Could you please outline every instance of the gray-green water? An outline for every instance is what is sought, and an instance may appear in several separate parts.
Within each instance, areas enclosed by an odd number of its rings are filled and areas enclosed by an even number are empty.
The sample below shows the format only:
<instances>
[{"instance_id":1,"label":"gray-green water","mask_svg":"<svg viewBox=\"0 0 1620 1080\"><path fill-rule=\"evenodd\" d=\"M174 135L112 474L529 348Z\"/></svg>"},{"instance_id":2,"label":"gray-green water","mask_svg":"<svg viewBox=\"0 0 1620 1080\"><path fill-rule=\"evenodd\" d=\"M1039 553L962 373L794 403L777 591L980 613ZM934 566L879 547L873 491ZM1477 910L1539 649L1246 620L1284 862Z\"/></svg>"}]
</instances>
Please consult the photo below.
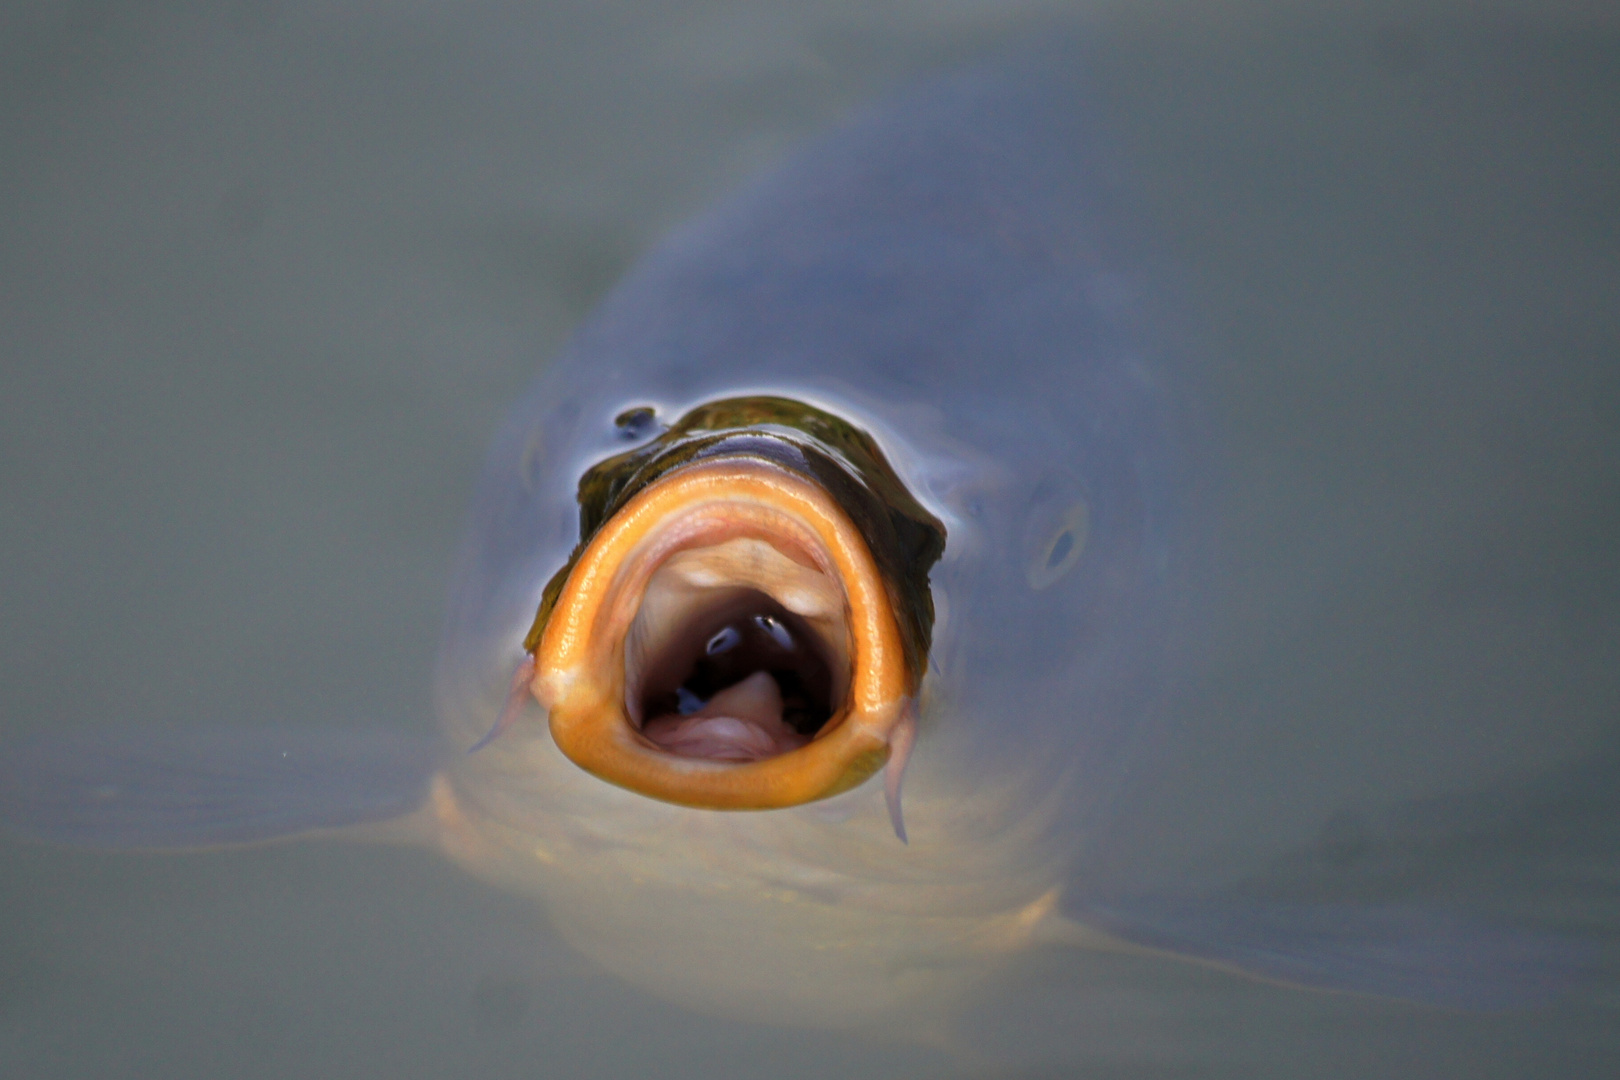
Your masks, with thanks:
<instances>
[{"instance_id":1,"label":"gray-green water","mask_svg":"<svg viewBox=\"0 0 1620 1080\"><path fill-rule=\"evenodd\" d=\"M0 14L0 730L75 724L387 721L429 730L431 668L449 560L486 438L512 396L636 253L671 225L883 88L1018 35L1032 16L998 5L298 5L35 5ZM1463 888L1557 926L1609 925L1619 845L1612 809L1620 680L1620 422L1620 24L1568 7L1305 15L1268 6L1075 9L1095 28L1097 80L1209 364L1204 398L1225 453L1210 531L1222 554L1212 621L1176 699L1179 741L1125 809L1105 874L1121 882L1212 881L1294 874L1306 889ZM417 852L311 846L196 858L98 858L0 843L0 1073L19 1076L946 1076L1029 1072L1114 1076L1602 1075L1620 1051L1620 1012L1600 993L1545 1012L1484 1019L1252 986L1190 968L1045 956L1010 972L945 1049L753 1027L695 1016L615 983L554 939L537 912ZM1426 830L1394 806L1467 793Z\"/></svg>"}]
</instances>

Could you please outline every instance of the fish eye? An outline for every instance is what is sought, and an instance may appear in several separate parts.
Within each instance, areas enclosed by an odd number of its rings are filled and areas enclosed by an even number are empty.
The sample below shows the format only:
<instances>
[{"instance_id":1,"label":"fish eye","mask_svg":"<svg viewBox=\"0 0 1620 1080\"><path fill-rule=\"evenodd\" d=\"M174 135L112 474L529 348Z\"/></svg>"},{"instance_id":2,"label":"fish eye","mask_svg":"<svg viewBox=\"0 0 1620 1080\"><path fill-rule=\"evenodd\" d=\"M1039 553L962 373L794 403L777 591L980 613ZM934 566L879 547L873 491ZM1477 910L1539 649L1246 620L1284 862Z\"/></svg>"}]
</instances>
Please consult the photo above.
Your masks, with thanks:
<instances>
[{"instance_id":1,"label":"fish eye","mask_svg":"<svg viewBox=\"0 0 1620 1080\"><path fill-rule=\"evenodd\" d=\"M1055 523L1043 533L1026 568L1026 581L1030 588L1038 591L1048 588L1066 575L1078 561L1085 548L1089 530L1089 511L1084 501L1076 501L1061 514Z\"/></svg>"}]
</instances>

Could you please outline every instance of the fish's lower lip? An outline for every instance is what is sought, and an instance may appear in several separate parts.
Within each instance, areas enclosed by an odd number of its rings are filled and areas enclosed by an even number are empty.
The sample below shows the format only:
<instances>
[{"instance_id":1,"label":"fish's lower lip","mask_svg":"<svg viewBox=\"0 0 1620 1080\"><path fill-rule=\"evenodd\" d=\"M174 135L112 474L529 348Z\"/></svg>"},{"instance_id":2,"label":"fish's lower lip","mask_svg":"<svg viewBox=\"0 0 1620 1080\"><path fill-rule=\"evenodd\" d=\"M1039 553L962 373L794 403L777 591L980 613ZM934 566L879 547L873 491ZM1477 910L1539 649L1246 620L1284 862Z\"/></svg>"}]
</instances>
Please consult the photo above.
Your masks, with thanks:
<instances>
[{"instance_id":1,"label":"fish's lower lip","mask_svg":"<svg viewBox=\"0 0 1620 1080\"><path fill-rule=\"evenodd\" d=\"M645 488L592 538L570 572L535 650L534 696L547 708L556 745L576 764L605 780L660 800L710 809L770 809L814 801L856 786L882 767L912 688L900 636L885 584L857 528L820 486L773 463L747 458L718 458L682 467ZM674 617L690 618L707 603L752 594L770 605L769 632L787 634L776 618L796 618L813 631L828 664L828 717L803 745L753 760L686 756L659 745L642 731L644 678L670 678L658 670ZM677 614L642 618L643 607L661 604ZM700 638L713 635L701 620L691 623Z\"/></svg>"}]
</instances>

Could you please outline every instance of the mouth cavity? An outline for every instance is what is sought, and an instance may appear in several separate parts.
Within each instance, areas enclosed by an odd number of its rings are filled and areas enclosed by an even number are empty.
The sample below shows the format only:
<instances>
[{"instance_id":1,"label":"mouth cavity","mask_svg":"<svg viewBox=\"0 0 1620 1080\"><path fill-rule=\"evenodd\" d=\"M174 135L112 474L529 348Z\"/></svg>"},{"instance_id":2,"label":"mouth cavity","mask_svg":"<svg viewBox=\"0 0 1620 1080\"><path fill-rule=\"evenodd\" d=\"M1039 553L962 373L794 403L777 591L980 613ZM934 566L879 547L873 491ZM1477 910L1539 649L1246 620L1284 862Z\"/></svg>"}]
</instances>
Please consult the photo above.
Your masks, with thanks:
<instances>
[{"instance_id":1,"label":"mouth cavity","mask_svg":"<svg viewBox=\"0 0 1620 1080\"><path fill-rule=\"evenodd\" d=\"M793 562L765 541L740 537L713 547L682 551L665 562L652 576L626 642L627 715L651 743L674 755L720 761L756 761L801 749L843 708L848 686L848 634L842 620L842 591L820 572ZM801 610L796 612L760 588L744 584L761 568Z\"/></svg>"}]
</instances>

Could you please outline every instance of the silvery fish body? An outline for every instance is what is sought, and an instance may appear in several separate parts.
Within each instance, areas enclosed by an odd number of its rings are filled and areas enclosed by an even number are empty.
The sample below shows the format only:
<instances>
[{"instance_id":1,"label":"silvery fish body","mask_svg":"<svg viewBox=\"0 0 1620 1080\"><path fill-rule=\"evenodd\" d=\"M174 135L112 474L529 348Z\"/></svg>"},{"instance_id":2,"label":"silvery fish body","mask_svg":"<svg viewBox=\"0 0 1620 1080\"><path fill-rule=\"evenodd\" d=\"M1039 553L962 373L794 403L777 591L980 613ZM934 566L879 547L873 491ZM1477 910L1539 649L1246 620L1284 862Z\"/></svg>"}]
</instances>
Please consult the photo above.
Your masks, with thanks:
<instances>
[{"instance_id":1,"label":"silvery fish body","mask_svg":"<svg viewBox=\"0 0 1620 1080\"><path fill-rule=\"evenodd\" d=\"M1009 955L1041 946L1171 953L1276 981L1469 1006L1533 1002L1559 989L1582 959L1568 943L1403 907L1308 906L1101 895L1087 863L1125 788L1151 759L1156 708L1173 668L1195 530L1199 442L1182 397L1193 376L1173 351L1157 277L1112 159L1068 64L1024 55L933 82L864 114L667 239L617 287L517 407L493 446L457 572L437 678L445 744L429 747L383 731L342 738L249 730L163 738L126 734L36 740L6 757L0 809L21 832L59 842L126 848L212 847L335 828L429 843L478 875L537 898L570 942L625 979L699 1010L774 1022L925 1031ZM847 440L829 448L774 420L714 433L715 454L657 482L739 463L737 477L818 498L800 461L819 452L881 508L903 501L924 524L919 597L899 588L871 520L848 515L884 572L872 626L836 648L828 684L857 696L874 648L898 675L869 711L885 725L845 771L805 796L782 796L773 779L728 810L686 795L651 797L632 782L580 768L555 739L560 702L579 687L574 669L546 670L547 656L580 646L555 611L585 612L593 553L658 484L593 503L588 480L726 402L796 410ZM781 575L837 576L814 543L769 554L728 533L725 566L769 592ZM619 735L649 758L647 703L618 700ZM784 763L826 745L848 710L833 702L825 729L791 733ZM721 778L771 764L672 760L670 775ZM616 688L638 662L621 634L600 675ZM783 590L771 599L812 623Z\"/></svg>"}]
</instances>

